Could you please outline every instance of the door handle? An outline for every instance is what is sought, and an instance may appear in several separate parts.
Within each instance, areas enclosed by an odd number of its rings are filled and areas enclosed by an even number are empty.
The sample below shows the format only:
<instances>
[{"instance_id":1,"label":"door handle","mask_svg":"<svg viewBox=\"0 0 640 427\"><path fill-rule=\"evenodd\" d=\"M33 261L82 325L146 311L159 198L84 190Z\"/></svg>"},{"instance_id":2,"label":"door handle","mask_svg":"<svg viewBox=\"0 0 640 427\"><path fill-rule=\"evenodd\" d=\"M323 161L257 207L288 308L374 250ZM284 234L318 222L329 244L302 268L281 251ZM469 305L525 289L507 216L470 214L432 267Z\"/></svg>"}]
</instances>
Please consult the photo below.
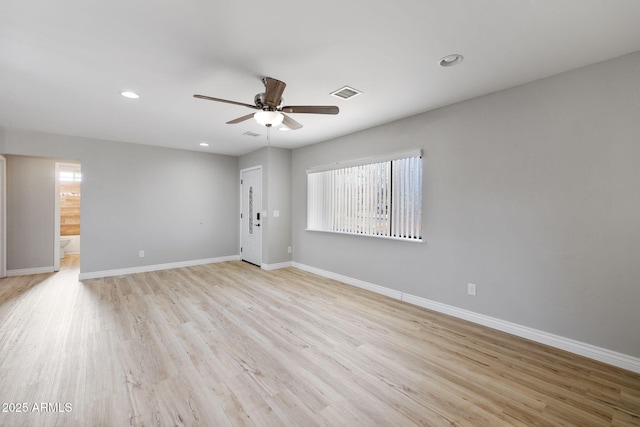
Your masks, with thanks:
<instances>
[{"instance_id":1,"label":"door handle","mask_svg":"<svg viewBox=\"0 0 640 427\"><path fill-rule=\"evenodd\" d=\"M260 227L260 224L258 223L255 224L256 227Z\"/></svg>"}]
</instances>

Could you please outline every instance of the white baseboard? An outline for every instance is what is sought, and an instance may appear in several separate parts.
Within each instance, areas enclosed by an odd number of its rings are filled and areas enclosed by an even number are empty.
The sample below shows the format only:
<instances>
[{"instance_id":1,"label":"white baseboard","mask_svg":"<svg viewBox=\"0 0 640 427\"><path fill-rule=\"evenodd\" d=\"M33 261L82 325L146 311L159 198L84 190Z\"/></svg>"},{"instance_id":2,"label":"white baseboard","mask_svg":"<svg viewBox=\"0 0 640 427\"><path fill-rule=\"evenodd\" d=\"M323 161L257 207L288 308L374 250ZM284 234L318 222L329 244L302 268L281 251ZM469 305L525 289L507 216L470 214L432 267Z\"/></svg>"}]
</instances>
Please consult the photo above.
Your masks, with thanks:
<instances>
[{"instance_id":1,"label":"white baseboard","mask_svg":"<svg viewBox=\"0 0 640 427\"><path fill-rule=\"evenodd\" d=\"M289 261L288 262L284 262L272 264L261 264L261 268L268 271L285 268L292 267L292 263L293 262Z\"/></svg>"},{"instance_id":2,"label":"white baseboard","mask_svg":"<svg viewBox=\"0 0 640 427\"><path fill-rule=\"evenodd\" d=\"M150 265L135 267L119 269L80 273L79 280L84 280L116 276L122 275L139 273L186 267L207 264L231 261L236 261L240 259L239 255L234 255L222 257L194 260L162 264Z\"/></svg>"},{"instance_id":3,"label":"white baseboard","mask_svg":"<svg viewBox=\"0 0 640 427\"><path fill-rule=\"evenodd\" d=\"M293 267L377 293L415 305L462 319L508 333L556 348L631 371L640 374L640 358L634 357L596 346L535 329L452 306L366 282L299 263L293 262Z\"/></svg>"},{"instance_id":4,"label":"white baseboard","mask_svg":"<svg viewBox=\"0 0 640 427\"><path fill-rule=\"evenodd\" d=\"M403 295L402 292L391 289L360 280L352 278L335 273L313 267L295 262L291 263L293 267L335 280L364 289L380 294L396 299L401 300Z\"/></svg>"},{"instance_id":5,"label":"white baseboard","mask_svg":"<svg viewBox=\"0 0 640 427\"><path fill-rule=\"evenodd\" d=\"M44 267L31 268L21 269L7 270L7 277L11 277L36 274L53 273L55 268L52 266L48 266Z\"/></svg>"}]
</instances>

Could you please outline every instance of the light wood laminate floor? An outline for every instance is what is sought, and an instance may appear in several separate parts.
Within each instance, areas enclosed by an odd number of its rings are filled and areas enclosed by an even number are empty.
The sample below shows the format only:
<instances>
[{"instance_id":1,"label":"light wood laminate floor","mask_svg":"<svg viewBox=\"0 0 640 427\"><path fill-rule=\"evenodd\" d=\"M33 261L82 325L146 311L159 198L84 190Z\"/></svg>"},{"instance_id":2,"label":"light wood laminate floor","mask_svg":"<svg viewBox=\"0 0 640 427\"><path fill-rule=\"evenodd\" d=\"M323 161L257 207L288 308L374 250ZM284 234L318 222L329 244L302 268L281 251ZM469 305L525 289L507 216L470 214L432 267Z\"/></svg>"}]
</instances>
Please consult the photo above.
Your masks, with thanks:
<instances>
[{"instance_id":1,"label":"light wood laminate floor","mask_svg":"<svg viewBox=\"0 0 640 427\"><path fill-rule=\"evenodd\" d=\"M0 279L0 401L8 412L0 412L0 426L143 426L162 425L215 426L499 426L570 425L581 426L640 425L640 376L632 373L290 268L268 272L239 261L78 282L74 257L67 257L60 273ZM17 403L27 412L15 412Z\"/></svg>"}]
</instances>

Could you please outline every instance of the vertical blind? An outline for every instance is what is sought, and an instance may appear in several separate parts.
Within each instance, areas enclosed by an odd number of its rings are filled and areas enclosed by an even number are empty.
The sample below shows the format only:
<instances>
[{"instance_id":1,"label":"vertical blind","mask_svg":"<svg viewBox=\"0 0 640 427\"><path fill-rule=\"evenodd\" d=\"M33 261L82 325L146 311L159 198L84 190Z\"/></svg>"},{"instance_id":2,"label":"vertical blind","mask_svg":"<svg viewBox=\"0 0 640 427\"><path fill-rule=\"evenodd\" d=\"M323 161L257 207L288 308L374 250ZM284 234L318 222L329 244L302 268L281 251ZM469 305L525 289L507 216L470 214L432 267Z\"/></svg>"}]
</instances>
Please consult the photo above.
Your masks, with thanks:
<instances>
[{"instance_id":1,"label":"vertical blind","mask_svg":"<svg viewBox=\"0 0 640 427\"><path fill-rule=\"evenodd\" d=\"M360 161L353 165L348 164L344 167L322 168L307 171L308 194L307 229L314 230L413 240L422 240L422 161L420 151L406 154L374 159L369 163Z\"/></svg>"}]
</instances>

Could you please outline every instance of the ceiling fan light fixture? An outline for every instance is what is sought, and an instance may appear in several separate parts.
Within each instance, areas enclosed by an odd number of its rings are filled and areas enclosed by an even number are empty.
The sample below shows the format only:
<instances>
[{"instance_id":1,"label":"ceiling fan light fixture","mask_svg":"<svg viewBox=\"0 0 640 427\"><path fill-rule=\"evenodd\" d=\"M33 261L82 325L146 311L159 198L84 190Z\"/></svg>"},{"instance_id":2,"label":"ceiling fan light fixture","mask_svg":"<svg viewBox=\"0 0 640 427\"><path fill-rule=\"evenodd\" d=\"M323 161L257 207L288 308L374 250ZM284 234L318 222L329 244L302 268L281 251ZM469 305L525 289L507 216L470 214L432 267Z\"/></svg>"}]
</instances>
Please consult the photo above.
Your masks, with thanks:
<instances>
[{"instance_id":1,"label":"ceiling fan light fixture","mask_svg":"<svg viewBox=\"0 0 640 427\"><path fill-rule=\"evenodd\" d=\"M200 99L242 106L259 111L248 114L226 122L228 124L236 124L244 122L253 118L260 124L268 128L273 127L277 127L283 122L289 130L296 130L300 129L304 126L284 113L309 114L316 114L335 115L339 113L339 108L336 106L298 105L282 106L283 102L282 94L286 85L284 82L268 77L262 78L265 86L265 92L257 95L254 99L254 105L218 98L195 94L193 96Z\"/></svg>"},{"instance_id":2,"label":"ceiling fan light fixture","mask_svg":"<svg viewBox=\"0 0 640 427\"><path fill-rule=\"evenodd\" d=\"M283 122L284 116L282 113L275 111L270 111L264 110L266 111L260 111L255 113L254 116L255 120L261 125L269 127L273 126L277 126Z\"/></svg>"}]
</instances>

